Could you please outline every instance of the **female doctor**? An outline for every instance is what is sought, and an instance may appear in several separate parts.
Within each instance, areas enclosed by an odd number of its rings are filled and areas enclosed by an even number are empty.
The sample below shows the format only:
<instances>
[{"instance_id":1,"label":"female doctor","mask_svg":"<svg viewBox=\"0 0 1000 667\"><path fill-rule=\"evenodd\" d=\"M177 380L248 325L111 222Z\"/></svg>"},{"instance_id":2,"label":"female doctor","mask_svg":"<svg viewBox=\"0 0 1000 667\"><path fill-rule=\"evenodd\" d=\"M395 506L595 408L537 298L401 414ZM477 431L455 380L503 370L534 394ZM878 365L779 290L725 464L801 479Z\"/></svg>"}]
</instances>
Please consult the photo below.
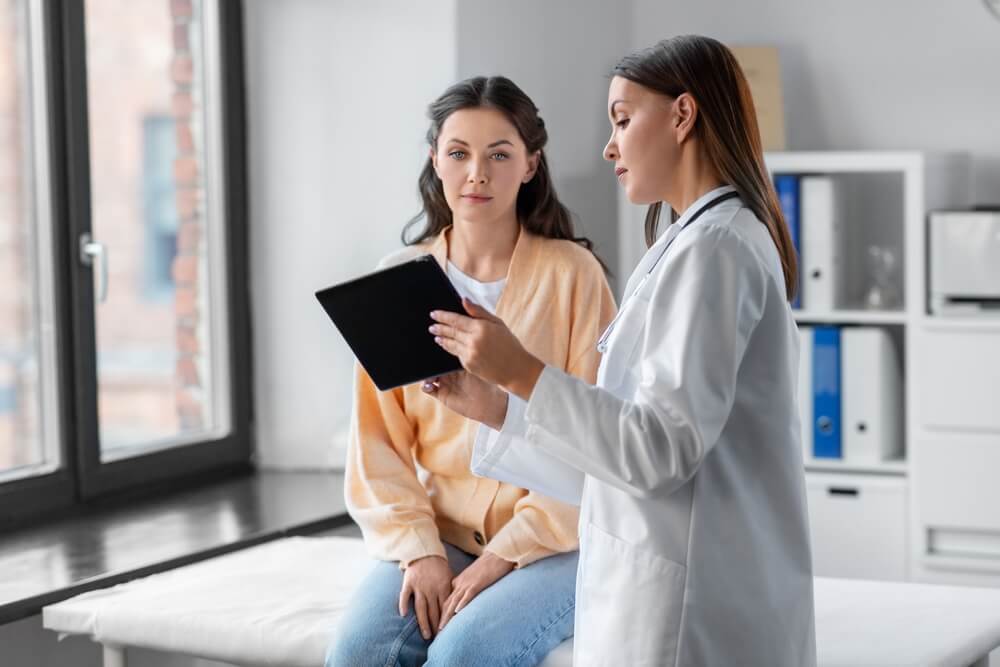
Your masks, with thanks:
<instances>
[{"instance_id":1,"label":"female doctor","mask_svg":"<svg viewBox=\"0 0 1000 667\"><path fill-rule=\"evenodd\" d=\"M682 35L624 58L614 69L607 110L614 130L604 151L632 203L652 203L646 222L648 251L629 279L619 316L596 343L603 355L595 387L534 359L496 316L466 301L469 317L435 311L431 331L442 347L460 358L466 371L425 384L424 390L455 410L484 424L475 443L476 471L581 502L574 665L810 666L816 663L811 565L796 396L798 336L789 305L797 281L794 250L763 161L759 132L747 83L731 51L714 39ZM659 202L665 202L681 215L656 239Z\"/></svg>"}]
</instances>

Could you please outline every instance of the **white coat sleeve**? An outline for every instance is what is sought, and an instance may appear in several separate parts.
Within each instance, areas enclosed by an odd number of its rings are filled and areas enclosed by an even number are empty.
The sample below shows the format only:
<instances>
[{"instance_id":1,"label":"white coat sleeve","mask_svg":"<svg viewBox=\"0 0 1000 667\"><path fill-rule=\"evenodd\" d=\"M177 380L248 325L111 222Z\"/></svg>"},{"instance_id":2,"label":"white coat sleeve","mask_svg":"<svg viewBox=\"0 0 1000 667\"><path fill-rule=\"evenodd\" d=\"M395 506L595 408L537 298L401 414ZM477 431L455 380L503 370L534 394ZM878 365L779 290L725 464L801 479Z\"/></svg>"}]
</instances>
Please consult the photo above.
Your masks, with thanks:
<instances>
[{"instance_id":1,"label":"white coat sleeve","mask_svg":"<svg viewBox=\"0 0 1000 667\"><path fill-rule=\"evenodd\" d=\"M739 370L751 333L762 315L768 275L751 248L732 231L724 227L707 227L690 239L679 239L666 258L650 294L646 314L645 333L639 341L639 383L633 395L624 398L571 377L554 368L546 366L530 398L525 415L527 423L526 439L540 449L600 480L633 495L644 497L672 492L690 480L719 437L732 409Z\"/></svg>"},{"instance_id":2,"label":"white coat sleeve","mask_svg":"<svg viewBox=\"0 0 1000 667\"><path fill-rule=\"evenodd\" d=\"M578 507L581 503L584 477L583 472L537 447L525 439L527 424L525 420L526 403L516 396L510 395L508 401L508 409L501 431L496 431L484 425L480 425L473 447L471 470L476 476L487 477L533 491Z\"/></svg>"}]
</instances>

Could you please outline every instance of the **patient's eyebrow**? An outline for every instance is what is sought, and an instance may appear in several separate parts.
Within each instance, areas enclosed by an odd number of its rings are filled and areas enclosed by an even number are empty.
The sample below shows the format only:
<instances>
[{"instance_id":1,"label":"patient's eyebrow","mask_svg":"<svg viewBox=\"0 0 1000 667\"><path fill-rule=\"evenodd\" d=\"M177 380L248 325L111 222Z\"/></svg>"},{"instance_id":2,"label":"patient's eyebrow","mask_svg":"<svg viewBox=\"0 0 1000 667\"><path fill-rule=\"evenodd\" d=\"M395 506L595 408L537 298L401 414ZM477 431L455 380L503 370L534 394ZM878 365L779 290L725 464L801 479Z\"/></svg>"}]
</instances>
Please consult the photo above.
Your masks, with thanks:
<instances>
[{"instance_id":1,"label":"patient's eyebrow","mask_svg":"<svg viewBox=\"0 0 1000 667\"><path fill-rule=\"evenodd\" d=\"M616 99L611 103L609 111L609 116L613 117L615 110L615 108L617 104L625 102L625 100L623 99Z\"/></svg>"},{"instance_id":2,"label":"patient's eyebrow","mask_svg":"<svg viewBox=\"0 0 1000 667\"><path fill-rule=\"evenodd\" d=\"M504 144L512 146L515 145L509 140L505 139L501 139L492 143L487 146L489 148L493 148ZM469 143L457 138L452 138L445 143L456 143L468 147L470 146Z\"/></svg>"}]
</instances>

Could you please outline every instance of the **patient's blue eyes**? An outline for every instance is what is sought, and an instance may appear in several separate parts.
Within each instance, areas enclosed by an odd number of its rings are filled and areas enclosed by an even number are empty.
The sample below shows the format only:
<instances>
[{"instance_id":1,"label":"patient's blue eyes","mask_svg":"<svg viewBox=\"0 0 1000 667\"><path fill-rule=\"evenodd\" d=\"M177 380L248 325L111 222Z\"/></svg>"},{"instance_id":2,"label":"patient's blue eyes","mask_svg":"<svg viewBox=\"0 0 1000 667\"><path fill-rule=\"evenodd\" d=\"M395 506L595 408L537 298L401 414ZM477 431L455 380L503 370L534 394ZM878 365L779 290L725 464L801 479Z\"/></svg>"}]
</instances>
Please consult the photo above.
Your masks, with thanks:
<instances>
[{"instance_id":1,"label":"patient's blue eyes","mask_svg":"<svg viewBox=\"0 0 1000 667\"><path fill-rule=\"evenodd\" d=\"M456 160L463 160L467 155L465 151L459 150L448 152L449 157ZM510 158L508 154L501 152L497 152L490 155L490 158L499 161L504 161Z\"/></svg>"}]
</instances>

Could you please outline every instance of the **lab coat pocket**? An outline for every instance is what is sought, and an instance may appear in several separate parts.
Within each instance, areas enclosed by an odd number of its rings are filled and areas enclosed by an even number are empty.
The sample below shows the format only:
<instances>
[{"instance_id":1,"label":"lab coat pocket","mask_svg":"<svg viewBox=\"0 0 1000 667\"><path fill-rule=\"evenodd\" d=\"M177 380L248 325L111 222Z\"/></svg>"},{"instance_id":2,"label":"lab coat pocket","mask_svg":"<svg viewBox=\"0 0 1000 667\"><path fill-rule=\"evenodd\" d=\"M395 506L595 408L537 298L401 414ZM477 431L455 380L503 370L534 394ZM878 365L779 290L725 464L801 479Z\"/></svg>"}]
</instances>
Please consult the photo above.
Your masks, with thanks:
<instances>
[{"instance_id":1,"label":"lab coat pocket","mask_svg":"<svg viewBox=\"0 0 1000 667\"><path fill-rule=\"evenodd\" d=\"M663 558L645 549L631 544L606 532L589 522L584 529L581 541L580 574L577 595L578 612L575 633L575 665L602 665L659 666L675 664L679 629L685 589L686 569L683 565Z\"/></svg>"},{"instance_id":2,"label":"lab coat pocket","mask_svg":"<svg viewBox=\"0 0 1000 667\"><path fill-rule=\"evenodd\" d=\"M630 371L637 372L638 368L634 357L645 330L645 323L649 302L639 295L634 295L625 302L617 320L612 325L612 329L606 341L606 348L603 354L598 373L598 385L611 391L619 389L627 377Z\"/></svg>"}]
</instances>

